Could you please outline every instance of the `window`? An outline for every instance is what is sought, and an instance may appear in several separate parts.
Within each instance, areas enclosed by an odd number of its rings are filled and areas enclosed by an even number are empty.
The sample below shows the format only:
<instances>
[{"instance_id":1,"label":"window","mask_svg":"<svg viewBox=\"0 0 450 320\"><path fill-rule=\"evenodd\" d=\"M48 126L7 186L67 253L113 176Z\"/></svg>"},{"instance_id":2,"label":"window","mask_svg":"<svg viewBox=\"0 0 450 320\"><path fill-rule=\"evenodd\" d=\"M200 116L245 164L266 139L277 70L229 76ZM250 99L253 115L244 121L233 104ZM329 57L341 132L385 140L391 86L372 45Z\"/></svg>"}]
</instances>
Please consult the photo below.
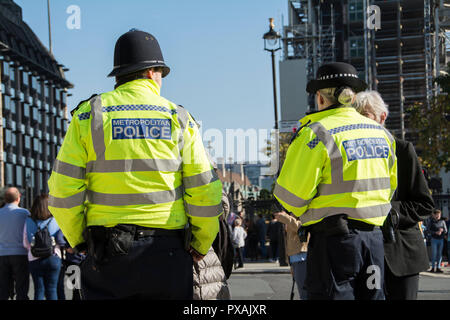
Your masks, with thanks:
<instances>
[{"instance_id":1,"label":"window","mask_svg":"<svg viewBox=\"0 0 450 320\"><path fill-rule=\"evenodd\" d=\"M32 80L31 85L32 85L32 89L38 91L38 88L39 84L37 78L34 76L32 76Z\"/></svg>"},{"instance_id":2,"label":"window","mask_svg":"<svg viewBox=\"0 0 450 320\"><path fill-rule=\"evenodd\" d=\"M16 114L16 102L14 100L10 100L10 107L11 113Z\"/></svg>"},{"instance_id":3,"label":"window","mask_svg":"<svg viewBox=\"0 0 450 320\"><path fill-rule=\"evenodd\" d=\"M29 82L29 77L28 73L24 72L22 74L23 82L22 80L23 84L23 85L28 86Z\"/></svg>"},{"instance_id":4,"label":"window","mask_svg":"<svg viewBox=\"0 0 450 320\"><path fill-rule=\"evenodd\" d=\"M33 187L32 184L32 172L30 168L26 168L25 171L25 177L27 185L28 186ZM31 185L31 186L29 185L30 183Z\"/></svg>"},{"instance_id":5,"label":"window","mask_svg":"<svg viewBox=\"0 0 450 320\"><path fill-rule=\"evenodd\" d=\"M55 126L57 130L61 130L61 119L59 117L55 117Z\"/></svg>"},{"instance_id":6,"label":"window","mask_svg":"<svg viewBox=\"0 0 450 320\"><path fill-rule=\"evenodd\" d=\"M351 37L350 40L350 57L362 57L365 55L364 42L363 38L361 37Z\"/></svg>"},{"instance_id":7,"label":"window","mask_svg":"<svg viewBox=\"0 0 450 320\"><path fill-rule=\"evenodd\" d=\"M37 84L36 85L36 89L39 95L42 95L42 83L41 81L37 81L36 79Z\"/></svg>"},{"instance_id":8,"label":"window","mask_svg":"<svg viewBox=\"0 0 450 320\"><path fill-rule=\"evenodd\" d=\"M348 5L349 11L349 19L351 22L354 21L362 21L364 17L363 10L363 4L362 0L350 0Z\"/></svg>"},{"instance_id":9,"label":"window","mask_svg":"<svg viewBox=\"0 0 450 320\"><path fill-rule=\"evenodd\" d=\"M30 150L31 148L31 138L28 136L24 136L24 141L25 139L24 143L25 149Z\"/></svg>"},{"instance_id":10,"label":"window","mask_svg":"<svg viewBox=\"0 0 450 320\"><path fill-rule=\"evenodd\" d=\"M13 179L13 165L8 163L6 165L6 171L5 169L6 177L5 176L7 185L12 185L14 184Z\"/></svg>"},{"instance_id":11,"label":"window","mask_svg":"<svg viewBox=\"0 0 450 320\"><path fill-rule=\"evenodd\" d=\"M39 139L37 138L33 138L33 151L35 152L39 152Z\"/></svg>"},{"instance_id":12,"label":"window","mask_svg":"<svg viewBox=\"0 0 450 320\"><path fill-rule=\"evenodd\" d=\"M6 144L12 144L12 134L11 130L7 129L5 129L4 132L5 136L5 140Z\"/></svg>"},{"instance_id":13,"label":"window","mask_svg":"<svg viewBox=\"0 0 450 320\"><path fill-rule=\"evenodd\" d=\"M21 166L16 166L16 182L17 186L22 186L23 184L23 167Z\"/></svg>"},{"instance_id":14,"label":"window","mask_svg":"<svg viewBox=\"0 0 450 320\"><path fill-rule=\"evenodd\" d=\"M11 81L15 81L16 77L15 76L15 72L16 68L12 67L10 69L10 77Z\"/></svg>"},{"instance_id":15,"label":"window","mask_svg":"<svg viewBox=\"0 0 450 320\"><path fill-rule=\"evenodd\" d=\"M51 86L50 84L46 84L45 87L45 97L46 99L50 99L51 97ZM48 111L48 107L47 106L46 111Z\"/></svg>"},{"instance_id":16,"label":"window","mask_svg":"<svg viewBox=\"0 0 450 320\"><path fill-rule=\"evenodd\" d=\"M10 111L11 109L11 103L12 101L10 97L6 95L2 96L4 97L3 106L4 109Z\"/></svg>"},{"instance_id":17,"label":"window","mask_svg":"<svg viewBox=\"0 0 450 320\"><path fill-rule=\"evenodd\" d=\"M23 112L24 117L25 117L29 118L30 116L30 106L26 103L24 103L23 106L23 110L24 114Z\"/></svg>"},{"instance_id":18,"label":"window","mask_svg":"<svg viewBox=\"0 0 450 320\"><path fill-rule=\"evenodd\" d=\"M10 73L10 64L8 62L4 61L2 63L2 75L5 75L9 77Z\"/></svg>"}]
</instances>

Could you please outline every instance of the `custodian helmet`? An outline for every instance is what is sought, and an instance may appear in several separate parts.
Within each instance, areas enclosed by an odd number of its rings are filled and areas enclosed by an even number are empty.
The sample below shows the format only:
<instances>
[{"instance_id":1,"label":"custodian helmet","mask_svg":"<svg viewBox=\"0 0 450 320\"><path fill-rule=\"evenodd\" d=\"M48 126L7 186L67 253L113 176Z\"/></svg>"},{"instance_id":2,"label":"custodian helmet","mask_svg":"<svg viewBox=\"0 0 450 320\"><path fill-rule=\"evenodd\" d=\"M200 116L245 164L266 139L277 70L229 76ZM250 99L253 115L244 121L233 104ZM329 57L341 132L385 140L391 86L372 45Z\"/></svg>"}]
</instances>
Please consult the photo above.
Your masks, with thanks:
<instances>
[{"instance_id":1,"label":"custodian helmet","mask_svg":"<svg viewBox=\"0 0 450 320\"><path fill-rule=\"evenodd\" d=\"M115 46L114 61L114 68L108 77L114 77L121 76L141 70L153 67L163 67L162 77L168 76L170 68L165 64L161 50L158 42L154 36L146 32L135 29L131 29L130 31L122 35L117 41Z\"/></svg>"}]
</instances>

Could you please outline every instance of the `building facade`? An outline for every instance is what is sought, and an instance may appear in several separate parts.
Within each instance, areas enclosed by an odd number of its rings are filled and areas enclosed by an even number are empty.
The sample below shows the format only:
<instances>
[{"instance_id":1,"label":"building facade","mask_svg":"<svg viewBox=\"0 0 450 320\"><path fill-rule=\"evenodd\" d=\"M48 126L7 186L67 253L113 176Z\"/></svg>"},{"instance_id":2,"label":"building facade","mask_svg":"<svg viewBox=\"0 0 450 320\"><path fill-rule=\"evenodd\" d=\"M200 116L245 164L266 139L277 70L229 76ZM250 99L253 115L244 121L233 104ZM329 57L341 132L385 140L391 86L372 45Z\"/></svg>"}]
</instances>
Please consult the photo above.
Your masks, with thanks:
<instances>
[{"instance_id":1,"label":"building facade","mask_svg":"<svg viewBox=\"0 0 450 320\"><path fill-rule=\"evenodd\" d=\"M387 0L383 1L367 0L288 0L289 22L283 29L283 61L300 60L305 64L303 77L308 81L315 77L318 67L323 63L337 61L347 62L355 66L359 73L359 77L366 81L370 89L379 91L389 107L390 114L385 125L396 135L415 142L414 129L409 127L406 109L416 102L425 102L433 95L437 94L439 89L432 79L438 75L448 60L446 53L446 34L449 30L450 0ZM315 110L314 95L308 95L300 105L309 105L308 111ZM283 91L281 89L281 114L290 114L282 108L292 108L295 104L283 103ZM381 24L376 27L376 13ZM301 110L302 115L297 118L303 117L305 111ZM296 90L305 90L304 86ZM284 74L280 74L281 82ZM378 13L373 8L379 8Z\"/></svg>"},{"instance_id":2,"label":"building facade","mask_svg":"<svg viewBox=\"0 0 450 320\"><path fill-rule=\"evenodd\" d=\"M3 151L0 155L0 186L16 186L22 190L24 205L29 207L33 198L39 194L48 192L47 182L49 178L53 162L56 157L68 127L67 108L66 102L68 89L74 87L65 79L64 72L68 70L58 63L53 56L44 46L30 28L22 19L22 9L11 0L0 0L0 63L1 75L0 108L2 117L0 147Z\"/></svg>"}]
</instances>

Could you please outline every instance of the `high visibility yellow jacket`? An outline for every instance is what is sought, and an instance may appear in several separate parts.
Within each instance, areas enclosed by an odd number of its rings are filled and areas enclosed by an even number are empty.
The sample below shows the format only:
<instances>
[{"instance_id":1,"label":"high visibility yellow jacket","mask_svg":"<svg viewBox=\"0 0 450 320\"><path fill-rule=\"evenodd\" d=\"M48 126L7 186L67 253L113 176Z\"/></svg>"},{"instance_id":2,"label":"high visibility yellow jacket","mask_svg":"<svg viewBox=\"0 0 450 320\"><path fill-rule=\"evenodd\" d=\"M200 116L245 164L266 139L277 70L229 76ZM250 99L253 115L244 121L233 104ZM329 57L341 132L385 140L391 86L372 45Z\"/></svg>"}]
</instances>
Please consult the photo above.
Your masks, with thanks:
<instances>
[{"instance_id":1,"label":"high visibility yellow jacket","mask_svg":"<svg viewBox=\"0 0 450 320\"><path fill-rule=\"evenodd\" d=\"M206 254L217 234L219 228L218 217L223 211L221 206L222 186L207 156L196 122L185 109L161 97L159 86L152 80L140 79L123 84L113 91L101 94L81 104L74 114L63 143L56 160L48 183L50 192L49 208L72 247L84 242L82 232L86 226L98 225L112 227L118 224L128 224L167 229L183 229L189 220L192 227L192 247L202 254Z\"/></svg>"},{"instance_id":2,"label":"high visibility yellow jacket","mask_svg":"<svg viewBox=\"0 0 450 320\"><path fill-rule=\"evenodd\" d=\"M395 155L395 140L387 130L374 121L361 115L353 107L338 107L311 114L299 120L303 126L289 148L281 171L274 189L274 195L283 207L299 217L304 226L315 224L327 217L337 214L347 214L349 218L365 222L372 225L381 226L390 210L390 201L397 186L397 165Z\"/></svg>"}]
</instances>

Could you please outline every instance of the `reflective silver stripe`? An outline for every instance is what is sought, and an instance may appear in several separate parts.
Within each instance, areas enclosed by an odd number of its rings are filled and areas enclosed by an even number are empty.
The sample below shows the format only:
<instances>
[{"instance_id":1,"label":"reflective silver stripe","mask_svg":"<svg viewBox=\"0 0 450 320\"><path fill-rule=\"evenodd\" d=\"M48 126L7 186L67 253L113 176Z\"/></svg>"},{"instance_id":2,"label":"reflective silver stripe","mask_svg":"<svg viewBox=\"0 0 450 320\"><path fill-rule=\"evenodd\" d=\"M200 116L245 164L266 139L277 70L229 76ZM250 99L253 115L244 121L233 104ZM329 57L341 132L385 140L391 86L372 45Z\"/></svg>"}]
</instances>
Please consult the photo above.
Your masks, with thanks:
<instances>
[{"instance_id":1,"label":"reflective silver stripe","mask_svg":"<svg viewBox=\"0 0 450 320\"><path fill-rule=\"evenodd\" d=\"M390 178L374 178L372 179L365 179L359 180L345 181L335 184L320 184L318 187L318 195L322 196L326 195L330 195L343 193L358 192L370 191L386 189L390 189Z\"/></svg>"},{"instance_id":2,"label":"reflective silver stripe","mask_svg":"<svg viewBox=\"0 0 450 320\"><path fill-rule=\"evenodd\" d=\"M68 209L79 206L83 205L85 201L86 191L81 192L65 198L60 198L49 195L49 206L51 206L57 208L63 208Z\"/></svg>"},{"instance_id":3,"label":"reflective silver stripe","mask_svg":"<svg viewBox=\"0 0 450 320\"><path fill-rule=\"evenodd\" d=\"M192 176L187 177L183 177L183 183L185 188L192 188L201 186L209 184L219 179L214 169L206 172Z\"/></svg>"},{"instance_id":4,"label":"reflective silver stripe","mask_svg":"<svg viewBox=\"0 0 450 320\"><path fill-rule=\"evenodd\" d=\"M153 204L166 203L175 201L179 199L183 198L183 187L179 187L173 190L161 191L148 193L128 194L109 194L97 192L88 189L87 197L89 202L99 205L114 206L138 205Z\"/></svg>"},{"instance_id":5,"label":"reflective silver stripe","mask_svg":"<svg viewBox=\"0 0 450 320\"><path fill-rule=\"evenodd\" d=\"M331 170L332 184L339 183L343 181L343 160L342 155L334 139L330 133L323 125L318 122L315 122L309 126L319 139L325 146L328 152L329 158L330 158Z\"/></svg>"},{"instance_id":6,"label":"reflective silver stripe","mask_svg":"<svg viewBox=\"0 0 450 320\"><path fill-rule=\"evenodd\" d=\"M187 125L189 119L187 111L182 107L181 106L177 106L177 110L178 120L180 124L180 131L178 139L178 145L180 152L180 157L184 146L184 132Z\"/></svg>"},{"instance_id":7,"label":"reflective silver stripe","mask_svg":"<svg viewBox=\"0 0 450 320\"><path fill-rule=\"evenodd\" d=\"M283 187L276 183L274 189L273 194L289 205L298 208L302 207L309 204L312 200L313 199L305 200L299 197L287 190Z\"/></svg>"},{"instance_id":8,"label":"reflective silver stripe","mask_svg":"<svg viewBox=\"0 0 450 320\"><path fill-rule=\"evenodd\" d=\"M395 139L394 138L388 130L384 127L382 127L387 135L390 141L390 148L392 156L390 159L389 165L390 169L394 164L396 160L396 156L394 146Z\"/></svg>"},{"instance_id":9,"label":"reflective silver stripe","mask_svg":"<svg viewBox=\"0 0 450 320\"><path fill-rule=\"evenodd\" d=\"M101 97L99 94L90 100L92 117L91 124L91 135L94 149L96 154L96 158L98 161L105 160L105 156L106 148L104 139L103 120L103 115Z\"/></svg>"},{"instance_id":10,"label":"reflective silver stripe","mask_svg":"<svg viewBox=\"0 0 450 320\"><path fill-rule=\"evenodd\" d=\"M215 217L219 215L223 212L223 208L221 204L216 205L212 206L199 206L190 204L186 202L185 203L185 207L189 215L199 217Z\"/></svg>"},{"instance_id":11,"label":"reflective silver stripe","mask_svg":"<svg viewBox=\"0 0 450 320\"><path fill-rule=\"evenodd\" d=\"M56 159L53 166L53 171L63 175L71 177L77 179L85 179L86 170L85 168L76 166Z\"/></svg>"},{"instance_id":12,"label":"reflective silver stripe","mask_svg":"<svg viewBox=\"0 0 450 320\"><path fill-rule=\"evenodd\" d=\"M125 160L106 160L94 161L87 163L87 172L90 173L125 172L148 171L155 171L178 172L181 167L181 159L129 159Z\"/></svg>"},{"instance_id":13,"label":"reflective silver stripe","mask_svg":"<svg viewBox=\"0 0 450 320\"><path fill-rule=\"evenodd\" d=\"M338 207L316 208L310 208L302 215L299 218L302 223L308 223L306 222L316 221L326 217L338 214L347 214L349 217L357 219L366 219L371 218L382 217L387 216L391 208L391 203L367 207L358 208Z\"/></svg>"}]
</instances>

